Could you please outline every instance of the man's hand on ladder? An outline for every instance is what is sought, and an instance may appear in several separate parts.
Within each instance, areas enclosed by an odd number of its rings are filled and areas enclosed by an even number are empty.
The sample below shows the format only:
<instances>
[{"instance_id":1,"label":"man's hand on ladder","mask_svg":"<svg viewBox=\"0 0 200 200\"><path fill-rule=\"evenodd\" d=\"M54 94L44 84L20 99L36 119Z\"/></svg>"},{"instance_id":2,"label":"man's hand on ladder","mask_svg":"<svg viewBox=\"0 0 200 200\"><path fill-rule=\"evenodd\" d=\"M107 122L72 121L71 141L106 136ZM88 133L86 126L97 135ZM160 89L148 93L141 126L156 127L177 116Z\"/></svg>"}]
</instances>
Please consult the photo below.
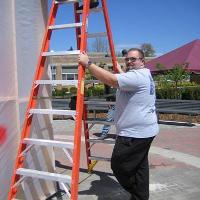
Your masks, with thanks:
<instances>
[{"instance_id":1,"label":"man's hand on ladder","mask_svg":"<svg viewBox=\"0 0 200 200\"><path fill-rule=\"evenodd\" d=\"M88 56L85 52L81 52L83 53L79 54L78 60L81 65L85 67L86 67L91 63Z\"/></svg>"}]
</instances>

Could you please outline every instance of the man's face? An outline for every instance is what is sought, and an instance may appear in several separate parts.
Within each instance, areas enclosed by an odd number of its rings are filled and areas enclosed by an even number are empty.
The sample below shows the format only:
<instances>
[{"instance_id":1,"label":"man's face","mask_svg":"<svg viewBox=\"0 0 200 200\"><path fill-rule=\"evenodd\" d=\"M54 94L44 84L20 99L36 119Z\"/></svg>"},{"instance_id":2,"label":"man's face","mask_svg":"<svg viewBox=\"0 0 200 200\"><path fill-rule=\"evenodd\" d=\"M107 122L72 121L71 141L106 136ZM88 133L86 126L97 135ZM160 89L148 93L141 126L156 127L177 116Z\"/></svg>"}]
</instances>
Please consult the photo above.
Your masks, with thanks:
<instances>
[{"instance_id":1,"label":"man's face","mask_svg":"<svg viewBox=\"0 0 200 200\"><path fill-rule=\"evenodd\" d=\"M132 69L137 69L142 68L140 67L144 65L144 62L140 55L138 51L132 51L128 52L128 53L125 59L126 67L127 71L131 70Z\"/></svg>"}]
</instances>

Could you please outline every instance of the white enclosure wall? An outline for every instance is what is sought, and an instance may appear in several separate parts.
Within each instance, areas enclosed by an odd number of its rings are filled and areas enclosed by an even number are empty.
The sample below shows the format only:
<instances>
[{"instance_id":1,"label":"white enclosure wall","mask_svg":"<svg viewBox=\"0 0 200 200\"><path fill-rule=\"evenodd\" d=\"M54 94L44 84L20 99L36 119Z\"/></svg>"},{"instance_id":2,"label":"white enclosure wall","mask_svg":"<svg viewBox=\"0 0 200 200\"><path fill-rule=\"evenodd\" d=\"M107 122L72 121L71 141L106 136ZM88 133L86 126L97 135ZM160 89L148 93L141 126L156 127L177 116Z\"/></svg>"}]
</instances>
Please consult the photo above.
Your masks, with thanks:
<instances>
[{"instance_id":1,"label":"white enclosure wall","mask_svg":"<svg viewBox=\"0 0 200 200\"><path fill-rule=\"evenodd\" d=\"M47 0L1 0L0 3L0 81L0 161L0 200L6 200L14 165L20 138L20 131L22 127L29 95L36 66L47 19ZM28 165L36 169L43 169L53 171L50 151L44 149L34 148L28 156ZM52 189L52 185L48 186L44 183L27 179L23 185L28 193L21 199L42 199L42 197L50 194ZM51 125L51 121L49 117L35 116L33 117L34 126L32 129L32 136L39 138L52 138ZM43 95L47 95L50 91L46 88L39 92ZM50 107L50 102L40 102L47 107ZM28 180L30 184L26 184ZM22 191L21 196L24 195Z\"/></svg>"}]
</instances>

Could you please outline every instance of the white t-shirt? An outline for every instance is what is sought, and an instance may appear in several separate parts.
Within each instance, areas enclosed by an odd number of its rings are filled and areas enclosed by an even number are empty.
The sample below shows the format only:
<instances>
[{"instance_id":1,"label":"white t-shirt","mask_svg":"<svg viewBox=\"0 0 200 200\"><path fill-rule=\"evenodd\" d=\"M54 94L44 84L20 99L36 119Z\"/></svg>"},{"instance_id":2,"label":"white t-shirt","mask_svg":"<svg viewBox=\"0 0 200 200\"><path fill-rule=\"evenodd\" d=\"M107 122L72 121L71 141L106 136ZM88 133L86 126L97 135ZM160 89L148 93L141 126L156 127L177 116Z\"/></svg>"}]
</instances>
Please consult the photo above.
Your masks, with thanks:
<instances>
[{"instance_id":1,"label":"white t-shirt","mask_svg":"<svg viewBox=\"0 0 200 200\"><path fill-rule=\"evenodd\" d=\"M150 72L149 69L143 68L141 69L131 70L126 73L116 74L117 79L118 81L119 87L116 94L116 103L115 122L117 133L118 135L122 136L138 138L146 138L155 136L159 130L158 126L156 113L155 108L155 85Z\"/></svg>"}]
</instances>

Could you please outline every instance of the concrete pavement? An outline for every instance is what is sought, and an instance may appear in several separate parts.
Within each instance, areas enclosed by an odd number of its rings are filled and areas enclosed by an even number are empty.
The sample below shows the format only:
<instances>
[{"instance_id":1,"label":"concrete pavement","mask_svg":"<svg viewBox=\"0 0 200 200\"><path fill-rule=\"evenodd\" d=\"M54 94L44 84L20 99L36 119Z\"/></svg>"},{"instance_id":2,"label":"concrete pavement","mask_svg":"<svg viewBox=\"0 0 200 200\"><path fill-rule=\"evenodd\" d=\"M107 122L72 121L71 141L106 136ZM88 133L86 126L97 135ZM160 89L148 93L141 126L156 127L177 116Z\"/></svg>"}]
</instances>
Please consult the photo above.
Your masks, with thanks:
<instances>
[{"instance_id":1,"label":"concrete pavement","mask_svg":"<svg viewBox=\"0 0 200 200\"><path fill-rule=\"evenodd\" d=\"M150 150L150 154L149 158L150 164L150 200L200 200L200 126L186 127L182 126L160 125L160 133L155 139ZM99 161L96 165L92 174L88 174L87 171L84 140L84 136L82 136L81 157L80 165L81 167L80 172L79 195L80 200L129 200L129 194L125 191L124 191L116 180L112 173L109 162ZM54 122L55 139L64 140L73 140L73 136L74 120L59 120ZM60 150L56 150L57 170L64 173L71 173L70 163L65 158L65 154ZM110 157L114 145L98 143L92 147L92 155L99 156ZM91 137L96 137L100 131L102 126L100 125L95 125L91 132ZM110 132L111 140L115 130L113 126Z\"/></svg>"}]
</instances>

